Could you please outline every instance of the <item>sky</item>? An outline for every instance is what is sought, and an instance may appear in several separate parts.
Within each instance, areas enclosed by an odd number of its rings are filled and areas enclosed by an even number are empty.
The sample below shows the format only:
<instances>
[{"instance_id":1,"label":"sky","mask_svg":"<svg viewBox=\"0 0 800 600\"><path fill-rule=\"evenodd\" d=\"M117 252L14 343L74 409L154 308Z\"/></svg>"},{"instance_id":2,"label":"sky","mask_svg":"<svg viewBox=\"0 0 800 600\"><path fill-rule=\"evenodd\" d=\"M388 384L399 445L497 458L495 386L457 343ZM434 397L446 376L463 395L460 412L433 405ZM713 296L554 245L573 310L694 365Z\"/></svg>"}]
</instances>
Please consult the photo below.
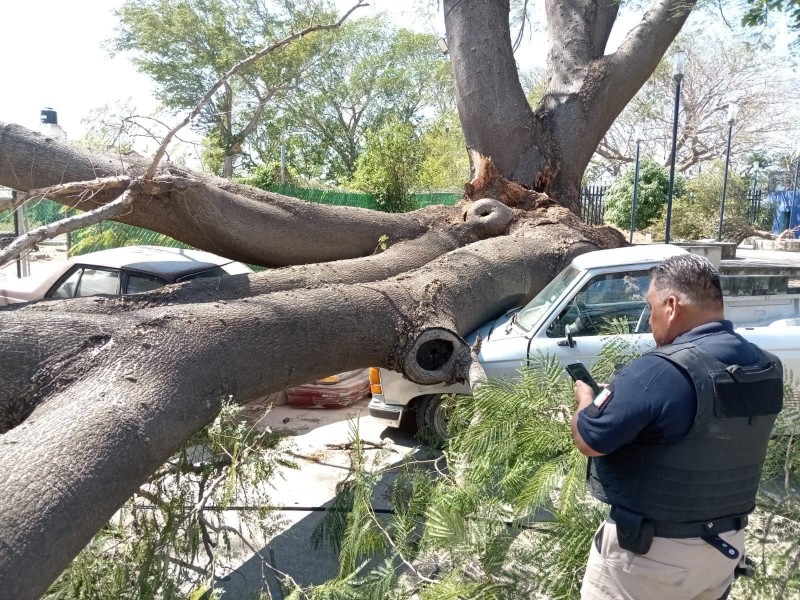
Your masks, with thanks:
<instances>
[{"instance_id":1,"label":"sky","mask_svg":"<svg viewBox=\"0 0 800 600\"><path fill-rule=\"evenodd\" d=\"M1 68L3 93L0 97L0 121L17 123L32 129L39 129L40 109L52 106L57 112L60 125L71 139L82 137L85 129L81 122L92 110L101 106L130 99L141 113L149 113L158 107L154 86L147 76L139 74L126 56L111 57L103 43L113 37L117 21L112 11L122 4L122 0L82 0L75 2L60 0L1 0L0 5L0 54L3 58ZM398 25L437 33L444 30L442 19L420 19L415 8L424 7L427 0L370 0L370 6L358 10L354 15L368 16L380 11L388 11ZM355 4L355 0L335 0L342 12Z\"/></svg>"},{"instance_id":2,"label":"sky","mask_svg":"<svg viewBox=\"0 0 800 600\"><path fill-rule=\"evenodd\" d=\"M0 121L17 123L38 130L40 109L51 106L58 112L60 124L70 138L81 137L83 128L79 122L94 108L131 97L142 111L157 105L152 95L153 86L147 77L138 73L126 58L111 58L101 44L113 36L116 20L111 11L120 4L120 0L82 0L78 2L65 2L57 0L0 1L0 21L3 25L0 35L0 54L3 58L1 67L3 92L0 96Z\"/></svg>"},{"instance_id":3,"label":"sky","mask_svg":"<svg viewBox=\"0 0 800 600\"><path fill-rule=\"evenodd\" d=\"M140 113L147 114L158 108L154 85L146 76L138 73L125 54L112 58L103 43L113 37L117 21L112 11L122 4L122 0L82 0L78 2L65 2L61 0L5 0L0 3L0 22L4 25L0 34L0 54L3 58L1 69L4 93L0 97L0 121L17 123L38 130L41 108L51 107L57 111L60 125L71 139L80 138L86 130L81 122L92 110L107 104L131 100ZM444 22L435 0L369 0L370 6L359 9L352 15L361 17L387 11L397 26L412 28L444 37ZM544 43L535 47L529 41L519 54L522 65L544 64ZM355 4L357 0L334 0L342 13Z\"/></svg>"},{"instance_id":4,"label":"sky","mask_svg":"<svg viewBox=\"0 0 800 600\"><path fill-rule=\"evenodd\" d=\"M103 44L113 36L117 22L112 10L121 5L122 0L82 0L75 2L60 0L0 0L0 49L3 92L0 96L0 121L17 123L38 130L40 109L51 106L58 112L59 123L70 139L80 138L86 130L81 122L93 109L130 99L141 114L152 113L158 106L154 86L148 78L135 70L128 57L123 55L112 58ZM358 10L354 15L368 16L380 11L388 12L396 26L407 27L444 36L443 18L437 0L369 0L370 6ZM534 29L535 35L526 37L516 56L521 68L544 65L546 47L539 30ZM624 10L612 34L609 49L613 50L641 17ZM357 0L334 0L342 13L354 4ZM542 12L543 2L533 2L534 11ZM544 21L541 14L533 20Z\"/></svg>"}]
</instances>

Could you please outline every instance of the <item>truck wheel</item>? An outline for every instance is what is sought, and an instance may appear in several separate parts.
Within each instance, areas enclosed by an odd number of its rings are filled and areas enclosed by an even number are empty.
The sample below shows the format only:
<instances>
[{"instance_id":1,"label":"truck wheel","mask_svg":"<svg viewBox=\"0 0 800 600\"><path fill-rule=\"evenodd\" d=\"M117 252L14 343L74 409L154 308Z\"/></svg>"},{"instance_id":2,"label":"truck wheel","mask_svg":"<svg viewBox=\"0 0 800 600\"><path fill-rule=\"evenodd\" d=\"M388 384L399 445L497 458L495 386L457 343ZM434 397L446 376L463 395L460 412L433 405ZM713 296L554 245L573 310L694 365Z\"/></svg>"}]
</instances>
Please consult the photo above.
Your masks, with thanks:
<instances>
[{"instance_id":1,"label":"truck wheel","mask_svg":"<svg viewBox=\"0 0 800 600\"><path fill-rule=\"evenodd\" d=\"M432 395L424 396L417 400L416 405L418 436L424 441L436 447L442 447L447 439L448 424L449 418L443 395Z\"/></svg>"}]
</instances>

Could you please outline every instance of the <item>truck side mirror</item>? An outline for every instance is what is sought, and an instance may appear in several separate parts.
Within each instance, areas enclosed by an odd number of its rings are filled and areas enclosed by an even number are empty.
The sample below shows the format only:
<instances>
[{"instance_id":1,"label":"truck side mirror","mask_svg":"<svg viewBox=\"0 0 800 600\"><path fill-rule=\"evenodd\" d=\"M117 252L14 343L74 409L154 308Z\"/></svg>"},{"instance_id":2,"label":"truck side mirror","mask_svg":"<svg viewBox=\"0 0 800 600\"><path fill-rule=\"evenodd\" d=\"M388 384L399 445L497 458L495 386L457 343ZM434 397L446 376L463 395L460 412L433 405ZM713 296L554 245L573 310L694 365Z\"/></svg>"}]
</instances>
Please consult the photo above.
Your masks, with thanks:
<instances>
[{"instance_id":1,"label":"truck side mirror","mask_svg":"<svg viewBox=\"0 0 800 600\"><path fill-rule=\"evenodd\" d=\"M568 346L571 348L575 347L576 343L573 337L572 332L573 324L567 324L565 327L565 339L558 342L557 343L558 346Z\"/></svg>"}]
</instances>

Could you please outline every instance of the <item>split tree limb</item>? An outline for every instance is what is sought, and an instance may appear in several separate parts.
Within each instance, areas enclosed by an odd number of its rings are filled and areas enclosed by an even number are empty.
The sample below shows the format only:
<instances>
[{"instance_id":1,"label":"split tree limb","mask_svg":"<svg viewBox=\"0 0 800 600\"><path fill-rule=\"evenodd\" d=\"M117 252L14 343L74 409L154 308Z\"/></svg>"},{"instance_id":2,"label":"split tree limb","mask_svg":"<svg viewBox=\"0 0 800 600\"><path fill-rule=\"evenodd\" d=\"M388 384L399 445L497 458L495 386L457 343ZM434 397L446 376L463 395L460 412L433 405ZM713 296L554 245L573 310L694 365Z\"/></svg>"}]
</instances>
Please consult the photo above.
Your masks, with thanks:
<instances>
[{"instance_id":1,"label":"split tree limb","mask_svg":"<svg viewBox=\"0 0 800 600\"><path fill-rule=\"evenodd\" d=\"M64 233L70 232L115 217L126 211L133 198L130 188L123 191L119 198L97 209L50 223L30 231L20 236L0 252L0 267L16 259L26 250L37 243Z\"/></svg>"},{"instance_id":2,"label":"split tree limb","mask_svg":"<svg viewBox=\"0 0 800 600\"><path fill-rule=\"evenodd\" d=\"M361 208L322 205L261 190L219 178L170 167L164 170L163 182L173 184L150 192L144 189L147 196L132 204L129 211L115 217L117 221L159 232L194 247L244 262L273 267L348 259L372 254L380 238L386 234L393 243L417 238L433 228L449 221L448 212L454 217L463 211L455 208L430 207L413 213L383 213ZM64 181L85 181L97 178L125 175L135 178L146 168L141 160L112 156L49 139L17 125L0 124L0 184L23 192L58 184ZM119 194L102 190L90 198L55 199L79 210L94 210Z\"/></svg>"}]
</instances>

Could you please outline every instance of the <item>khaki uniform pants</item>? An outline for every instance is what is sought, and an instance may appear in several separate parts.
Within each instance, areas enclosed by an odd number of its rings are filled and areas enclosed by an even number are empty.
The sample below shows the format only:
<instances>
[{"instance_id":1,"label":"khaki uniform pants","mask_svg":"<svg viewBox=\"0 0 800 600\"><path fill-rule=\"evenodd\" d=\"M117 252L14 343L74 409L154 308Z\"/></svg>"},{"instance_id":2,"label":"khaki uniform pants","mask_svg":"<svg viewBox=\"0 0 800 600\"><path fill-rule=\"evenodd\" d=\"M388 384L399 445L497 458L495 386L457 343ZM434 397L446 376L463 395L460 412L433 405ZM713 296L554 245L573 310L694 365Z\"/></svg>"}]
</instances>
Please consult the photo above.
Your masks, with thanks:
<instances>
[{"instance_id":1,"label":"khaki uniform pants","mask_svg":"<svg viewBox=\"0 0 800 600\"><path fill-rule=\"evenodd\" d=\"M638 555L621 548L618 543L616 525L612 522L606 521L598 528L590 553L581 591L581 600L718 600L723 597L734 578L734 570L739 561L728 558L716 549L699 538L682 539L654 538L650 551L645 555ZM737 549L744 557L744 530L723 533L719 536Z\"/></svg>"}]
</instances>

